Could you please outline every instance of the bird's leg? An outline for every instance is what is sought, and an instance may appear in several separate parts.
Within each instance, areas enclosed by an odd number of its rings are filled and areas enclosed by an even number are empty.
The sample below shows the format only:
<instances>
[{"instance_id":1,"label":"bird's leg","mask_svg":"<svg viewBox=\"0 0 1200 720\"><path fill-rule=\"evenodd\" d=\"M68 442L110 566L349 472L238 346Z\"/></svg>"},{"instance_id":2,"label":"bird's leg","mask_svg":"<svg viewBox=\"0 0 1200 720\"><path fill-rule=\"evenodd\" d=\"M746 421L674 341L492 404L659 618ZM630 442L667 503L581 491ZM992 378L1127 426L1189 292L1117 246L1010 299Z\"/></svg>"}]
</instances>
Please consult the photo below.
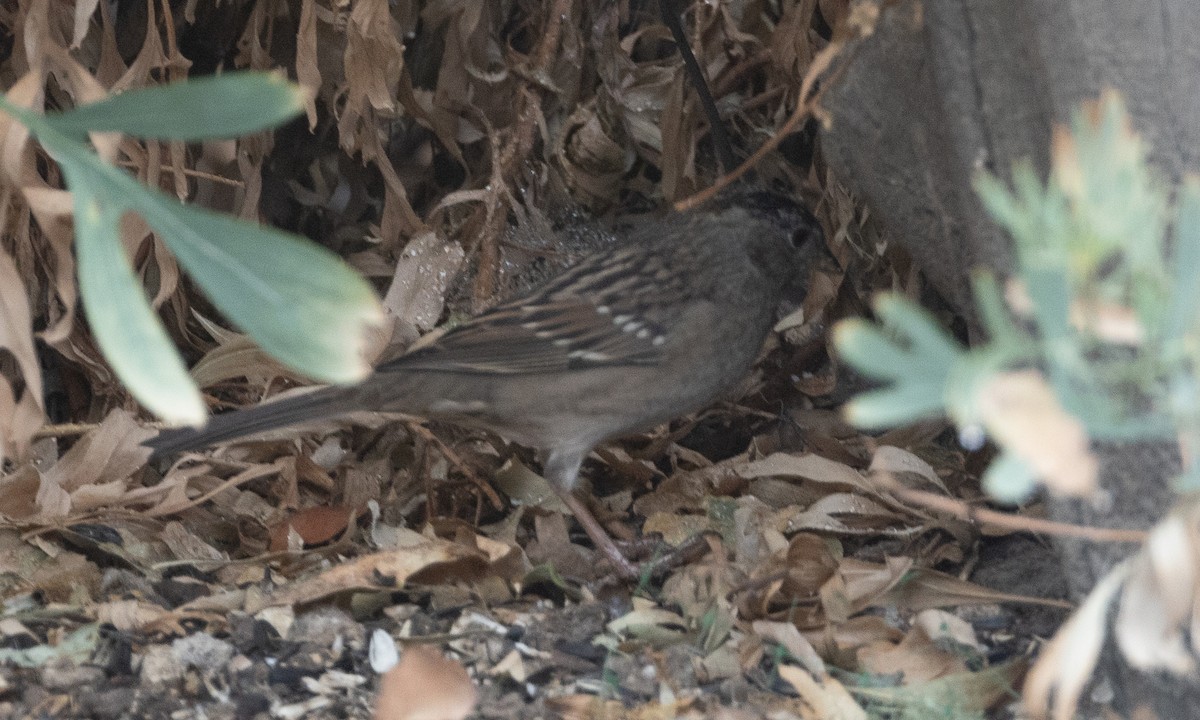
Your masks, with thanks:
<instances>
[{"instance_id":1,"label":"bird's leg","mask_svg":"<svg viewBox=\"0 0 1200 720\"><path fill-rule=\"evenodd\" d=\"M627 559L609 535L592 514L583 502L574 496L571 490L575 483L584 457L587 451L564 451L557 450L547 453L543 471L551 486L574 516L598 550L605 556L623 578L635 581L640 575L639 569Z\"/></svg>"}]
</instances>

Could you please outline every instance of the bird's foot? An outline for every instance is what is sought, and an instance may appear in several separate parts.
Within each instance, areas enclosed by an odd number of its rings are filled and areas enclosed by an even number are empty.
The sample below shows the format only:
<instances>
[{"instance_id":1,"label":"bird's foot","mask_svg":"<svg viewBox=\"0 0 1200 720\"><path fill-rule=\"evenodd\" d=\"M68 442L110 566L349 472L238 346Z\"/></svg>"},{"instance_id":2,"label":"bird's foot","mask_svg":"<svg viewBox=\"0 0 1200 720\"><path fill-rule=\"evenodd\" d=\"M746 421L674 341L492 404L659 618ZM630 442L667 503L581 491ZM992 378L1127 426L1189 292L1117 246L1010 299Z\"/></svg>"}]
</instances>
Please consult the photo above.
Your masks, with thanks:
<instances>
[{"instance_id":1,"label":"bird's foot","mask_svg":"<svg viewBox=\"0 0 1200 720\"><path fill-rule=\"evenodd\" d=\"M641 576L640 568L628 559L615 542L582 501L581 501L569 490L556 483L551 483L557 494L578 521L599 552L606 558L622 579L630 581L638 580Z\"/></svg>"},{"instance_id":2,"label":"bird's foot","mask_svg":"<svg viewBox=\"0 0 1200 720\"><path fill-rule=\"evenodd\" d=\"M704 534L694 536L681 545L642 563L633 562L622 548L597 521L585 504L564 488L554 485L557 493L580 524L597 549L615 570L622 580L636 582L664 575L671 570L698 559L708 552L711 546ZM638 557L646 557L650 548L648 541L629 544L628 550ZM654 540L654 550L660 544Z\"/></svg>"}]
</instances>

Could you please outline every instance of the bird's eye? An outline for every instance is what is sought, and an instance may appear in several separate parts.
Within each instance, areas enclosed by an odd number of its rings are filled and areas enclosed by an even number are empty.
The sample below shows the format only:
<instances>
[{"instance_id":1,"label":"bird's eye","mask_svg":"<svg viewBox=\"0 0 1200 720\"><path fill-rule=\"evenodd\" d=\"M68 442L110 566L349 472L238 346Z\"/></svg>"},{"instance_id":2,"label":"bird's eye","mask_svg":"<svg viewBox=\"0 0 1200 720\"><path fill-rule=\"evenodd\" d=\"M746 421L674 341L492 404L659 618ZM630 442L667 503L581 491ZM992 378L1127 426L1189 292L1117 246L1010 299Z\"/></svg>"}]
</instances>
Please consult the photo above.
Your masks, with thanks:
<instances>
[{"instance_id":1,"label":"bird's eye","mask_svg":"<svg viewBox=\"0 0 1200 720\"><path fill-rule=\"evenodd\" d=\"M807 228L798 228L791 231L789 238L790 243L794 248L798 248L805 244L809 236L809 232Z\"/></svg>"}]
</instances>

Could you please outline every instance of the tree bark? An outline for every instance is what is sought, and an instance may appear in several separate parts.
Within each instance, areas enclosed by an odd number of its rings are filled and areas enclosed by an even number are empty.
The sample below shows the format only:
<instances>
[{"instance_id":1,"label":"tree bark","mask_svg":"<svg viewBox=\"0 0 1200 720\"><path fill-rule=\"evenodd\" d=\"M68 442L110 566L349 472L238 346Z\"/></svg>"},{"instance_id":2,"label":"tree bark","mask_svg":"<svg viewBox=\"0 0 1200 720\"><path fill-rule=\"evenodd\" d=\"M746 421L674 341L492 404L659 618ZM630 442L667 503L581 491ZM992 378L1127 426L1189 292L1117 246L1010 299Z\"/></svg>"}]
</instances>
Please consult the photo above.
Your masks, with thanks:
<instances>
[{"instance_id":1,"label":"tree bark","mask_svg":"<svg viewBox=\"0 0 1200 720\"><path fill-rule=\"evenodd\" d=\"M1166 181L1176 184L1185 172L1200 170L1200 42L1200 4L1192 0L1152 0L1124 3L1095 0L902 0L881 4L876 30L847 49L823 101L832 123L822 134L822 152L839 177L871 208L893 240L903 244L944 297L970 319L972 312L968 278L970 269L983 265L1006 276L1014 265L1010 240L989 220L971 186L981 168L1008 178L1013 162L1027 159L1045 177L1053 125L1067 123L1082 101L1094 99L1108 86L1123 93L1137 130L1149 144L1151 161ZM1052 516L1095 525L1148 528L1166 513L1174 497L1169 484L1178 467L1177 455L1168 446L1102 446L1104 496L1097 502L1050 500ZM1127 716L1137 705L1148 704L1163 718L1191 718L1200 696L1200 687L1176 679L1142 674L1126 666L1110 642L1095 683L1112 688L1112 706ZM1060 545L1071 593L1080 598L1132 548L1067 542Z\"/></svg>"}]
</instances>

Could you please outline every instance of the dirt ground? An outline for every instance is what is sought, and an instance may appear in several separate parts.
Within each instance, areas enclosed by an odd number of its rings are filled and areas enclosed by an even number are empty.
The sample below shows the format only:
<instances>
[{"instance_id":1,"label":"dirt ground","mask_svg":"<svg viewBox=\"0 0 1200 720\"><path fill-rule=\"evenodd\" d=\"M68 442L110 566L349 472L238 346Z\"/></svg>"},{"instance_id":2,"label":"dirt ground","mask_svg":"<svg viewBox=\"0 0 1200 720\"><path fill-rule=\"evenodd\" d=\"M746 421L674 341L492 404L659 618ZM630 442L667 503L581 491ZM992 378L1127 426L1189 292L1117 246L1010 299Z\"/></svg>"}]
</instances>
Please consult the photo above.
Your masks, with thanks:
<instances>
[{"instance_id":1,"label":"dirt ground","mask_svg":"<svg viewBox=\"0 0 1200 720\"><path fill-rule=\"evenodd\" d=\"M923 298L955 328L917 271L823 167L812 117L789 133L780 130L833 53L849 2L703 3L686 13L688 32L742 158L771 138L787 139L755 165L755 182L807 200L825 226L828 252L810 271L806 295L790 299L753 375L712 410L596 449L585 466L582 498L636 559L663 569L635 583L618 582L540 476L533 455L494 436L410 419L367 417L150 463L142 443L157 428L108 371L83 319L74 314L75 280L59 251L70 246L70 228L41 224L40 196L6 175L2 209L5 249L25 286L0 293L6 313L25 299L45 384L4 358L8 437L0 488L0 717L7 718L782 718L1012 718L1028 661L1069 612L1056 559L1047 544L1020 526L1039 506L1014 508L1010 525L977 522L969 510L987 504L977 481L988 454L963 452L947 424L933 422L873 435L847 425L838 411L862 382L833 360L827 332L838 319L864 314L871 294L884 288ZM417 337L530 286L606 241L594 220L662 206L710 186L717 171L705 123L659 15L638 3L452 3L229 0L218 5L117 2L82 18L50 0L0 2L0 76L6 89L60 49L105 90L234 69L279 69L313 93L308 115L271 134L193 145L127 139L119 162L145 180L219 210L271 222L333 248L386 295L414 299L395 311L381 356L398 353ZM233 409L306 383L234 334L147 231L127 244L214 412ZM45 109L70 108L81 90L61 71L43 82ZM45 154L5 144L1 160L59 182ZM40 387L47 402L35 421L10 399ZM921 501L930 495L953 501L952 512Z\"/></svg>"}]
</instances>

